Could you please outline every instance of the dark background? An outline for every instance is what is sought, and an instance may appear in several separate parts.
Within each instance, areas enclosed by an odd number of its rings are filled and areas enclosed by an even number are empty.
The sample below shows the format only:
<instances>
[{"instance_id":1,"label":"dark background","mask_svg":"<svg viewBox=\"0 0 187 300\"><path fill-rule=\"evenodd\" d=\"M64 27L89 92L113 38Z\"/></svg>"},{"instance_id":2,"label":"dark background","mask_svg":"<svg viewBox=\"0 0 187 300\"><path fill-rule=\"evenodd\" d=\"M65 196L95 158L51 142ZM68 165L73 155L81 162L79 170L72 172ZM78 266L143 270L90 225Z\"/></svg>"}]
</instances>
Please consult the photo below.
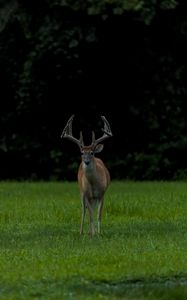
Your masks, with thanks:
<instances>
[{"instance_id":1,"label":"dark background","mask_svg":"<svg viewBox=\"0 0 187 300\"><path fill-rule=\"evenodd\" d=\"M91 130L95 130L97 138L101 135L102 122L100 116L105 115L111 126L113 137L105 141L104 151L99 155L109 168L112 179L155 180L175 180L187 178L187 26L186 1L165 0L129 1L122 0L110 1L53 1L48 0L28 1L5 0L0 2L0 80L1 84L0 95L1 100L0 119L0 179L35 180L76 180L76 174L80 158L79 148L68 140L59 138L69 117L74 113L73 133L78 139L80 130L83 130L85 144L90 144Z\"/></svg>"}]
</instances>

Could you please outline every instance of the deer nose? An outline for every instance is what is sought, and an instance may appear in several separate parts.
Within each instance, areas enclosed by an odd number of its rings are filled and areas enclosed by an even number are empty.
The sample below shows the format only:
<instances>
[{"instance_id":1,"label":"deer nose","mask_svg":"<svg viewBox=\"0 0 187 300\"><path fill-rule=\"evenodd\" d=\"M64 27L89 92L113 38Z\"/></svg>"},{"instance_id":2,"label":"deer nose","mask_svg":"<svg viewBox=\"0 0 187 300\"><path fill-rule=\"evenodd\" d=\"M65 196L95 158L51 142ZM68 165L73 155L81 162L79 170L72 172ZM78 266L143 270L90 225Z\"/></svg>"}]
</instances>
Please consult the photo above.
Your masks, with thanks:
<instances>
[{"instance_id":1,"label":"deer nose","mask_svg":"<svg viewBox=\"0 0 187 300\"><path fill-rule=\"evenodd\" d=\"M85 164L88 165L89 165L90 161L85 161Z\"/></svg>"}]
</instances>

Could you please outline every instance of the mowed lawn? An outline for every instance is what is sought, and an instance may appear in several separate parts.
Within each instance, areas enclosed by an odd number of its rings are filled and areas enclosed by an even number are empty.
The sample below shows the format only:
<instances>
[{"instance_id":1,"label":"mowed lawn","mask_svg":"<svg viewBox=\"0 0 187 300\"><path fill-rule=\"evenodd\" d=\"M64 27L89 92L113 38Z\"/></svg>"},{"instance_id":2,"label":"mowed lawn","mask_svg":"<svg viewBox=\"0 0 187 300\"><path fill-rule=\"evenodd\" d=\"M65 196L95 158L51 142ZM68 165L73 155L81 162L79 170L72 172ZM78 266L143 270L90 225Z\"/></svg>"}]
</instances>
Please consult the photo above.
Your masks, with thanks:
<instances>
[{"instance_id":1,"label":"mowed lawn","mask_svg":"<svg viewBox=\"0 0 187 300\"><path fill-rule=\"evenodd\" d=\"M89 234L88 219L86 217L85 230L83 236L79 235L81 205L77 183L59 182L0 182L0 299L12 300L17 299L56 299L140 299L168 299L187 299L187 182L122 182L113 181L106 193L102 225L102 235L91 238Z\"/></svg>"}]
</instances>

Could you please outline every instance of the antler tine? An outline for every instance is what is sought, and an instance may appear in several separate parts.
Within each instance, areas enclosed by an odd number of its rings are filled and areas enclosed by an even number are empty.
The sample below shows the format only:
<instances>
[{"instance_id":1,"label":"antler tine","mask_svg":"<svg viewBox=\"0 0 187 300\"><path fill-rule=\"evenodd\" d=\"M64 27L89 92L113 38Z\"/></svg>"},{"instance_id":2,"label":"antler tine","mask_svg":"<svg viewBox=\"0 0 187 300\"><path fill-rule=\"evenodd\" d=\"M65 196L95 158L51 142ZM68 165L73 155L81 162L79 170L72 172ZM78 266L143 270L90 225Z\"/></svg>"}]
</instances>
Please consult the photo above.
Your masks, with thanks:
<instances>
[{"instance_id":1,"label":"antler tine","mask_svg":"<svg viewBox=\"0 0 187 300\"><path fill-rule=\"evenodd\" d=\"M102 128L103 133L104 132L103 136L96 140L95 140L94 144L96 145L102 141L108 138L113 136L109 123L106 119L105 116L101 116L102 121L103 119L104 124L104 128Z\"/></svg>"},{"instance_id":2,"label":"antler tine","mask_svg":"<svg viewBox=\"0 0 187 300\"><path fill-rule=\"evenodd\" d=\"M65 126L63 131L61 135L61 138L65 137L64 138L68 136L66 135L72 135L72 123L74 116L75 115L72 115L67 122L66 126Z\"/></svg>"},{"instance_id":3,"label":"antler tine","mask_svg":"<svg viewBox=\"0 0 187 300\"><path fill-rule=\"evenodd\" d=\"M74 116L75 115L72 115L67 122L66 126L65 126L63 131L61 135L61 138L67 138L76 143L80 147L82 146L83 142L82 134L81 133L80 138L79 140L74 137L73 138L72 131L72 124Z\"/></svg>"},{"instance_id":4,"label":"antler tine","mask_svg":"<svg viewBox=\"0 0 187 300\"><path fill-rule=\"evenodd\" d=\"M80 140L79 140L81 145L84 146L83 135L81 130L80 133Z\"/></svg>"},{"instance_id":5,"label":"antler tine","mask_svg":"<svg viewBox=\"0 0 187 300\"><path fill-rule=\"evenodd\" d=\"M102 119L104 123L104 129L101 130L109 137L112 136L112 133L109 123L105 117L106 116L101 116Z\"/></svg>"},{"instance_id":6,"label":"antler tine","mask_svg":"<svg viewBox=\"0 0 187 300\"><path fill-rule=\"evenodd\" d=\"M92 131L92 145L96 144L95 143L95 133L96 132Z\"/></svg>"}]
</instances>

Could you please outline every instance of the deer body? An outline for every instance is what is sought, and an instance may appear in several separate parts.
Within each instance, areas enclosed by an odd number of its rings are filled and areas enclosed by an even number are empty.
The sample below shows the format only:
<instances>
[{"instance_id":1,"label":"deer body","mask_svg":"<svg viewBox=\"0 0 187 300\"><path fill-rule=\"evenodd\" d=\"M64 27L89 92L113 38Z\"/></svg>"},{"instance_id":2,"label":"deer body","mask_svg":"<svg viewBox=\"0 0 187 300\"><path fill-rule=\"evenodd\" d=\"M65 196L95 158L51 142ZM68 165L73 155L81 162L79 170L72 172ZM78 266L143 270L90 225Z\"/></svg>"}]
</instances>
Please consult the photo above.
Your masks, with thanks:
<instances>
[{"instance_id":1,"label":"deer body","mask_svg":"<svg viewBox=\"0 0 187 300\"><path fill-rule=\"evenodd\" d=\"M98 158L93 157L92 161L87 165L82 161L79 167L78 174L78 179L80 190L81 197L82 201L82 213L81 222L80 235L83 231L84 220L86 208L88 209L90 220L90 229L91 235L95 235L94 215L94 211L95 207L98 207L98 213L97 217L98 221L98 233L100 233L100 229L104 197L105 192L110 182L110 176L109 172L102 161Z\"/></svg>"},{"instance_id":2,"label":"deer body","mask_svg":"<svg viewBox=\"0 0 187 300\"><path fill-rule=\"evenodd\" d=\"M82 160L79 167L78 172L78 180L80 191L82 205L82 209L80 230L80 234L83 234L83 229L86 210L87 209L89 214L90 224L90 232L92 236L95 234L94 213L96 207L98 208L97 217L98 225L97 230L99 234L101 230L101 222L102 214L104 199L104 195L110 182L110 175L108 170L101 159L95 157L95 154L101 152L103 148L103 144L98 144L99 142L112 135L109 125L104 116L101 116L105 123L104 134L100 139L95 140L95 135L92 131L92 144L89 146L84 146L82 132L81 132L79 141L72 136L72 120L74 116L72 116L69 120L62 134L62 136L70 139L78 144L80 148Z\"/></svg>"}]
</instances>

